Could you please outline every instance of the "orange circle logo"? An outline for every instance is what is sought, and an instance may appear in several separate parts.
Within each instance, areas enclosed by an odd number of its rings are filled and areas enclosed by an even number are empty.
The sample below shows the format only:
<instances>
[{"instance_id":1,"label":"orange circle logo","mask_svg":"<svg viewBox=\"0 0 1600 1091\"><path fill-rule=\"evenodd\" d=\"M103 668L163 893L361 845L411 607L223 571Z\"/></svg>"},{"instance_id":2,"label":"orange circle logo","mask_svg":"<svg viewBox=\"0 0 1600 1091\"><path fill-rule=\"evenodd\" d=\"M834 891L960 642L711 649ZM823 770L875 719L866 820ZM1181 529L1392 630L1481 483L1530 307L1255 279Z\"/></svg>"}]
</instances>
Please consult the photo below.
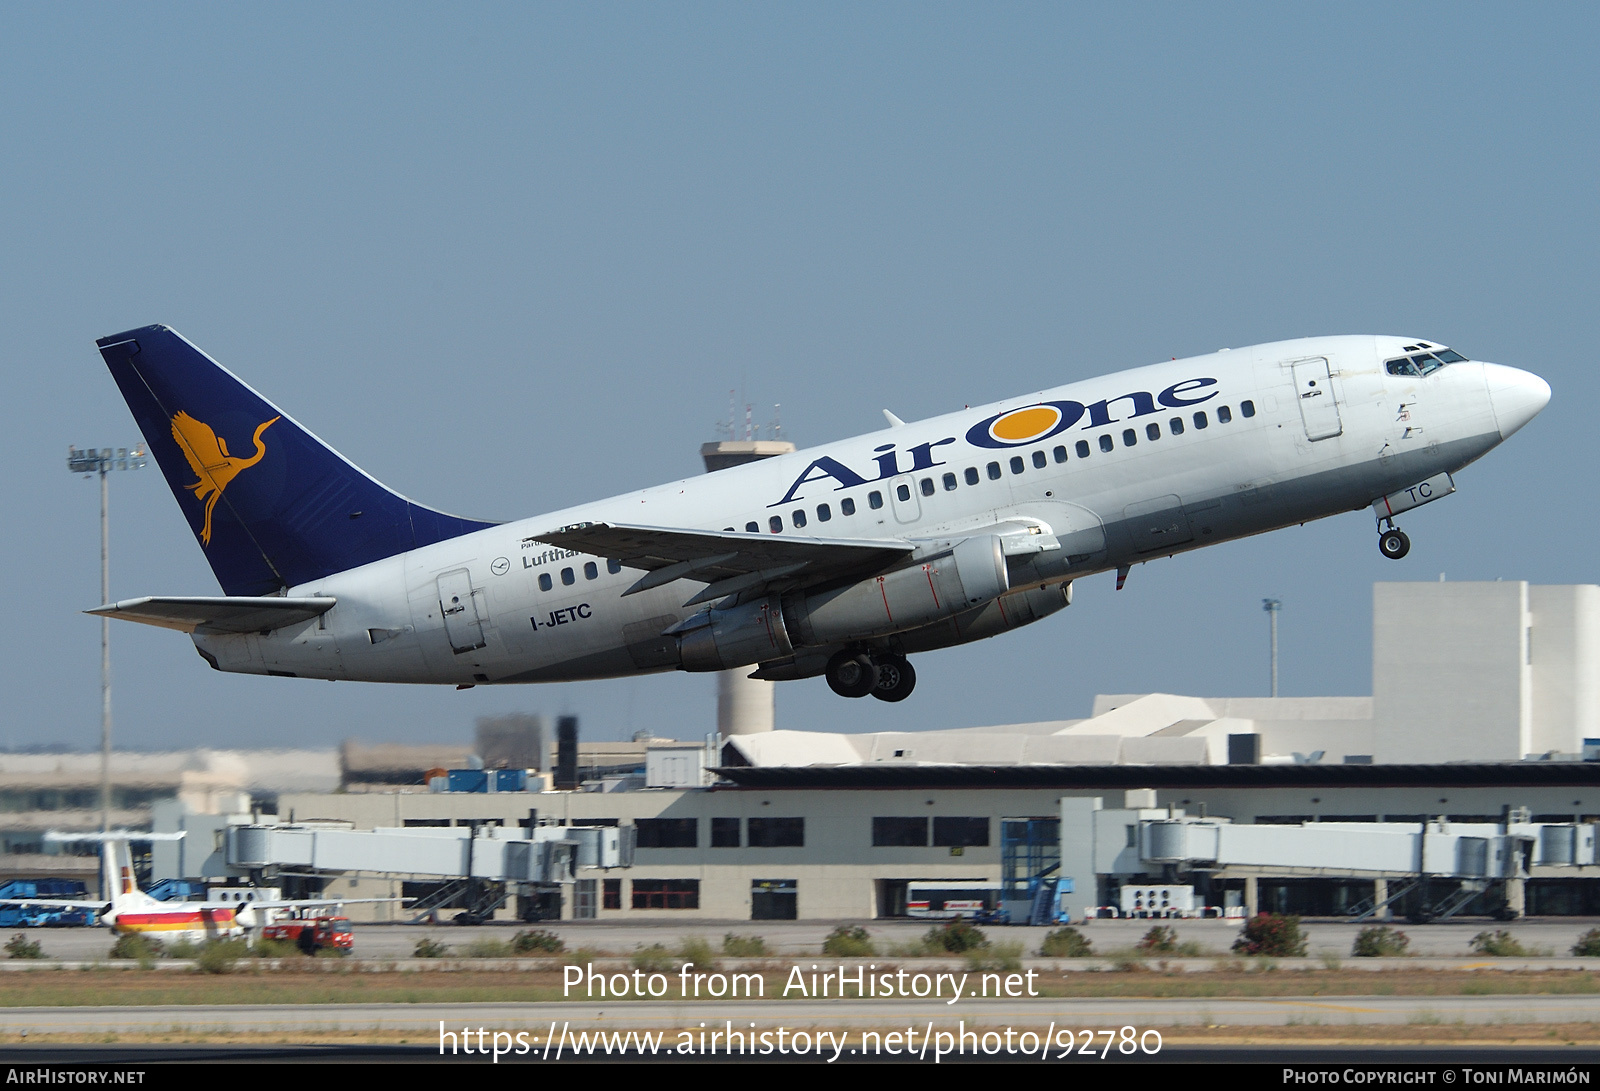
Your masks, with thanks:
<instances>
[{"instance_id":1,"label":"orange circle logo","mask_svg":"<svg viewBox=\"0 0 1600 1091\"><path fill-rule=\"evenodd\" d=\"M1062 411L1054 405L1037 405L1008 413L994 420L989 430L994 438L1008 444L1023 443L1039 437L1053 430L1062 418Z\"/></svg>"}]
</instances>

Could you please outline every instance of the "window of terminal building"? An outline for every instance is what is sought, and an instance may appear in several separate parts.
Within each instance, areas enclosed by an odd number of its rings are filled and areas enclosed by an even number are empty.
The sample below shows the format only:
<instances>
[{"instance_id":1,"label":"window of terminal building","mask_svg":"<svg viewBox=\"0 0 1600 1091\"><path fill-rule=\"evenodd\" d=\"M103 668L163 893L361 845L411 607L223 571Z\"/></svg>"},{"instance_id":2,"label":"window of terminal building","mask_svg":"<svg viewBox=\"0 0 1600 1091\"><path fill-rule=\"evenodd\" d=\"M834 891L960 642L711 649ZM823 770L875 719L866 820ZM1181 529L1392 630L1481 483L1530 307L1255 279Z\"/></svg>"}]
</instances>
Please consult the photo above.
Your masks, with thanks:
<instances>
[{"instance_id":1,"label":"window of terminal building","mask_svg":"<svg viewBox=\"0 0 1600 1091\"><path fill-rule=\"evenodd\" d=\"M990 844L989 817L968 817L934 816L933 821L933 844L938 847L985 847Z\"/></svg>"},{"instance_id":2,"label":"window of terminal building","mask_svg":"<svg viewBox=\"0 0 1600 1091\"><path fill-rule=\"evenodd\" d=\"M977 467L966 467L963 473L964 480L969 486L978 484L980 480L980 475Z\"/></svg>"},{"instance_id":3,"label":"window of terminal building","mask_svg":"<svg viewBox=\"0 0 1600 1091\"><path fill-rule=\"evenodd\" d=\"M618 818L577 818L569 820L565 824L572 827L585 827L614 828L620 825ZM518 825L525 825L525 820L521 820Z\"/></svg>"},{"instance_id":4,"label":"window of terminal building","mask_svg":"<svg viewBox=\"0 0 1600 1091\"><path fill-rule=\"evenodd\" d=\"M602 908L609 910L618 910L622 909L621 879L603 879L602 884Z\"/></svg>"},{"instance_id":5,"label":"window of terminal building","mask_svg":"<svg viewBox=\"0 0 1600 1091\"><path fill-rule=\"evenodd\" d=\"M575 574L572 568L568 567L562 569L560 574L563 585L569 586L575 584Z\"/></svg>"},{"instance_id":6,"label":"window of terminal building","mask_svg":"<svg viewBox=\"0 0 1600 1091\"><path fill-rule=\"evenodd\" d=\"M751 817L748 821L748 847L804 847L804 817L761 818Z\"/></svg>"},{"instance_id":7,"label":"window of terminal building","mask_svg":"<svg viewBox=\"0 0 1600 1091\"><path fill-rule=\"evenodd\" d=\"M856 505L853 498L843 498L840 503L840 507L842 515L847 516L853 516L856 511Z\"/></svg>"},{"instance_id":8,"label":"window of terminal building","mask_svg":"<svg viewBox=\"0 0 1600 1091\"><path fill-rule=\"evenodd\" d=\"M877 847L926 847L928 843L928 815L903 817L895 816L873 817L872 822L872 846Z\"/></svg>"},{"instance_id":9,"label":"window of terminal building","mask_svg":"<svg viewBox=\"0 0 1600 1091\"><path fill-rule=\"evenodd\" d=\"M550 591L553 587L553 581L549 573L541 573L538 578L538 585L541 591Z\"/></svg>"},{"instance_id":10,"label":"window of terminal building","mask_svg":"<svg viewBox=\"0 0 1600 1091\"><path fill-rule=\"evenodd\" d=\"M1315 816L1310 814L1291 814L1287 815L1256 815L1255 824L1292 825L1296 825L1315 821Z\"/></svg>"},{"instance_id":11,"label":"window of terminal building","mask_svg":"<svg viewBox=\"0 0 1600 1091\"><path fill-rule=\"evenodd\" d=\"M450 819L446 818L419 818L415 819L403 819L403 827L446 827L450 826Z\"/></svg>"},{"instance_id":12,"label":"window of terminal building","mask_svg":"<svg viewBox=\"0 0 1600 1091\"><path fill-rule=\"evenodd\" d=\"M740 828L740 819L736 817L712 817L711 821L711 848L726 847L737 848L741 847Z\"/></svg>"},{"instance_id":13,"label":"window of terminal building","mask_svg":"<svg viewBox=\"0 0 1600 1091\"><path fill-rule=\"evenodd\" d=\"M642 880L636 878L632 883L632 909L699 909L699 881L690 879Z\"/></svg>"},{"instance_id":14,"label":"window of terminal building","mask_svg":"<svg viewBox=\"0 0 1600 1091\"><path fill-rule=\"evenodd\" d=\"M698 820L694 818L657 818L636 820L637 836L637 848L695 848L698 844Z\"/></svg>"},{"instance_id":15,"label":"window of terminal building","mask_svg":"<svg viewBox=\"0 0 1600 1091\"><path fill-rule=\"evenodd\" d=\"M1378 816L1373 814L1357 815L1324 814L1319 816L1318 821L1323 822L1366 823L1374 823L1378 820Z\"/></svg>"}]
</instances>

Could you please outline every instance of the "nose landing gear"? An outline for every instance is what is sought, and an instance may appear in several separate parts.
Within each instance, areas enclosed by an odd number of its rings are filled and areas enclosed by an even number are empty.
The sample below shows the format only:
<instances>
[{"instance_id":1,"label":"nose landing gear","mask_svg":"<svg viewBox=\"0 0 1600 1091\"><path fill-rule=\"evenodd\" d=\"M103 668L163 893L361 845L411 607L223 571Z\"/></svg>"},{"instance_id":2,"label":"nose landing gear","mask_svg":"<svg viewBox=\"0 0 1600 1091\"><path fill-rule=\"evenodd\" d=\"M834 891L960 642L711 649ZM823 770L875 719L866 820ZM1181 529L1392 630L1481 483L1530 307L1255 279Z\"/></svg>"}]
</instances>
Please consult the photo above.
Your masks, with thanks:
<instances>
[{"instance_id":1,"label":"nose landing gear","mask_svg":"<svg viewBox=\"0 0 1600 1091\"><path fill-rule=\"evenodd\" d=\"M1409 552L1411 545L1409 537L1391 522L1386 530L1380 530L1379 543L1380 552L1386 557L1393 560L1403 559Z\"/></svg>"}]
</instances>

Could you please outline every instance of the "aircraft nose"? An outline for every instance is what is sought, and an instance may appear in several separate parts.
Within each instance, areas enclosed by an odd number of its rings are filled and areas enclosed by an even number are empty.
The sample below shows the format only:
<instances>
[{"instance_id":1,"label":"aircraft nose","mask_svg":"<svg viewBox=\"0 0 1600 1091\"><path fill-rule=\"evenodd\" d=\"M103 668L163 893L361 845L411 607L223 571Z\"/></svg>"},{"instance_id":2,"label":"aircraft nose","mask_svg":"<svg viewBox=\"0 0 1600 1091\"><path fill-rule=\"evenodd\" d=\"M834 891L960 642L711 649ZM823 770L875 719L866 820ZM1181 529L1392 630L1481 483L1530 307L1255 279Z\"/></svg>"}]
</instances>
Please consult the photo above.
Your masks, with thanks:
<instances>
[{"instance_id":1,"label":"aircraft nose","mask_svg":"<svg viewBox=\"0 0 1600 1091\"><path fill-rule=\"evenodd\" d=\"M1483 367L1488 392L1502 438L1507 438L1534 418L1550 402L1551 390L1547 382L1533 373L1508 366L1486 363Z\"/></svg>"}]
</instances>

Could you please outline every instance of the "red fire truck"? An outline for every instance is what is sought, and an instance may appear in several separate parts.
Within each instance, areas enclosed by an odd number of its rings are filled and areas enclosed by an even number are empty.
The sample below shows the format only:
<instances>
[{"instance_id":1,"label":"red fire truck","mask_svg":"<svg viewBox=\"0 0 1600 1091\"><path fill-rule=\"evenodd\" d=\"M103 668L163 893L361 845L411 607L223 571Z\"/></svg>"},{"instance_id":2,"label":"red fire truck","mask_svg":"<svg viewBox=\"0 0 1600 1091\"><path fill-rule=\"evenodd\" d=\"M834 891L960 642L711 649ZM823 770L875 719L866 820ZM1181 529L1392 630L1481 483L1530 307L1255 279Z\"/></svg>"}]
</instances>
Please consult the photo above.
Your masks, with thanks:
<instances>
[{"instance_id":1,"label":"red fire truck","mask_svg":"<svg viewBox=\"0 0 1600 1091\"><path fill-rule=\"evenodd\" d=\"M349 952L353 946L353 937L349 919L342 916L318 916L280 920L264 926L262 930L262 938L293 941L303 952L309 955L320 949L329 949L342 953Z\"/></svg>"}]
</instances>

